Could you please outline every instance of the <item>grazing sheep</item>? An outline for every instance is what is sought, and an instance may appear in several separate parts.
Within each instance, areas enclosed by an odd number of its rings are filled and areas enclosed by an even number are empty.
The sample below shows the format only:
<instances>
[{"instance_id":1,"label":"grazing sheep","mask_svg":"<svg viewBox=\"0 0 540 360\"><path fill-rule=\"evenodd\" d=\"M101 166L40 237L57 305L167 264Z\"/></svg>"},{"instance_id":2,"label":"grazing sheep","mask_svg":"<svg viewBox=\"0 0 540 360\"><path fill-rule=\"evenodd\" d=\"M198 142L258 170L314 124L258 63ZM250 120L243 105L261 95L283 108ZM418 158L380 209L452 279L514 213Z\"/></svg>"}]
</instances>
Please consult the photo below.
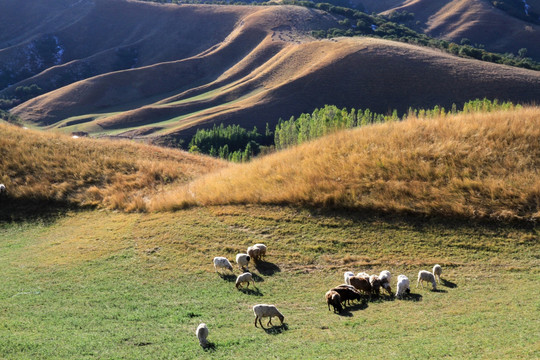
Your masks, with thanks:
<instances>
[{"instance_id":1,"label":"grazing sheep","mask_svg":"<svg viewBox=\"0 0 540 360\"><path fill-rule=\"evenodd\" d=\"M385 270L380 273L379 277L381 284L381 285L388 293L391 297L393 295L391 289L390 283L391 277L392 277L390 272L387 270Z\"/></svg>"},{"instance_id":2,"label":"grazing sheep","mask_svg":"<svg viewBox=\"0 0 540 360\"><path fill-rule=\"evenodd\" d=\"M340 296L342 304L343 303L350 305L350 301L357 300L362 300L362 298L361 294L355 287L350 285L342 284L330 290L337 292Z\"/></svg>"},{"instance_id":3,"label":"grazing sheep","mask_svg":"<svg viewBox=\"0 0 540 360\"><path fill-rule=\"evenodd\" d=\"M259 261L260 259L260 249L252 246L251 246L247 248L247 255L249 255L251 259L252 259L255 261Z\"/></svg>"},{"instance_id":4,"label":"grazing sheep","mask_svg":"<svg viewBox=\"0 0 540 360\"><path fill-rule=\"evenodd\" d=\"M433 274L438 281L439 285L440 283L440 276L442 273L442 268L439 264L435 264L433 268Z\"/></svg>"},{"instance_id":5,"label":"grazing sheep","mask_svg":"<svg viewBox=\"0 0 540 360\"><path fill-rule=\"evenodd\" d=\"M356 276L358 277L369 278L370 275L365 272L359 272Z\"/></svg>"},{"instance_id":6,"label":"grazing sheep","mask_svg":"<svg viewBox=\"0 0 540 360\"><path fill-rule=\"evenodd\" d=\"M208 344L207 340L208 332L208 328L206 324L204 323L200 323L196 330L196 334L197 336L201 347L205 348Z\"/></svg>"},{"instance_id":7,"label":"grazing sheep","mask_svg":"<svg viewBox=\"0 0 540 360\"><path fill-rule=\"evenodd\" d=\"M418 285L421 284L423 289L423 283L424 281L431 282L433 287L433 290L437 290L436 286L435 277L431 272L425 270L421 270L418 274L417 286L416 286L418 289Z\"/></svg>"},{"instance_id":8,"label":"grazing sheep","mask_svg":"<svg viewBox=\"0 0 540 360\"><path fill-rule=\"evenodd\" d=\"M260 252L259 255L259 259L266 256L267 246L261 243L260 243L253 245L253 248L258 248Z\"/></svg>"},{"instance_id":9,"label":"grazing sheep","mask_svg":"<svg viewBox=\"0 0 540 360\"><path fill-rule=\"evenodd\" d=\"M346 284L350 285L349 277L355 276L354 275L354 273L349 271L348 271L344 273L344 280Z\"/></svg>"},{"instance_id":10,"label":"grazing sheep","mask_svg":"<svg viewBox=\"0 0 540 360\"><path fill-rule=\"evenodd\" d=\"M370 281L369 283L369 278L363 277L354 276L349 278L350 283L353 287L359 291L363 292L366 294L371 295L372 291L372 287Z\"/></svg>"},{"instance_id":11,"label":"grazing sheep","mask_svg":"<svg viewBox=\"0 0 540 360\"><path fill-rule=\"evenodd\" d=\"M332 305L334 309L334 312L340 312L344 309L343 308L341 304L341 297L339 293L334 290L329 290L325 295L326 300L328 307L329 311L330 309L330 305Z\"/></svg>"},{"instance_id":12,"label":"grazing sheep","mask_svg":"<svg viewBox=\"0 0 540 360\"><path fill-rule=\"evenodd\" d=\"M233 268L231 264L227 258L223 257L215 257L213 260L214 268L215 266L215 271L218 272L218 268L221 269L227 269L231 271L233 271Z\"/></svg>"},{"instance_id":13,"label":"grazing sheep","mask_svg":"<svg viewBox=\"0 0 540 360\"><path fill-rule=\"evenodd\" d=\"M248 268L249 260L250 262L250 257L248 254L242 253L240 253L236 255L236 262L241 269L244 270Z\"/></svg>"},{"instance_id":14,"label":"grazing sheep","mask_svg":"<svg viewBox=\"0 0 540 360\"><path fill-rule=\"evenodd\" d=\"M0 184L0 198L3 197L7 196L7 190L5 185L4 184Z\"/></svg>"},{"instance_id":15,"label":"grazing sheep","mask_svg":"<svg viewBox=\"0 0 540 360\"><path fill-rule=\"evenodd\" d=\"M249 283L252 281L255 287L255 283L254 281L251 273L249 272L245 272L237 277L236 282L236 288L243 287L242 283L247 283L247 287L249 287Z\"/></svg>"},{"instance_id":16,"label":"grazing sheep","mask_svg":"<svg viewBox=\"0 0 540 360\"><path fill-rule=\"evenodd\" d=\"M397 279L397 288L396 295L394 295L398 298L402 298L405 293L407 294L410 293L410 282L407 276L403 275L399 275Z\"/></svg>"},{"instance_id":17,"label":"grazing sheep","mask_svg":"<svg viewBox=\"0 0 540 360\"><path fill-rule=\"evenodd\" d=\"M266 326L273 325L271 322L272 317L277 316L280 320L282 326L283 324L284 316L278 310L275 305L259 304L252 307L255 315L255 327L257 327L257 319L262 328L264 328L260 318L269 317L269 320Z\"/></svg>"},{"instance_id":18,"label":"grazing sheep","mask_svg":"<svg viewBox=\"0 0 540 360\"><path fill-rule=\"evenodd\" d=\"M369 278L369 281L371 285L372 289L372 294L376 294L378 296L380 293L380 288L382 284L381 280L380 280L379 276L375 275L371 275Z\"/></svg>"}]
</instances>

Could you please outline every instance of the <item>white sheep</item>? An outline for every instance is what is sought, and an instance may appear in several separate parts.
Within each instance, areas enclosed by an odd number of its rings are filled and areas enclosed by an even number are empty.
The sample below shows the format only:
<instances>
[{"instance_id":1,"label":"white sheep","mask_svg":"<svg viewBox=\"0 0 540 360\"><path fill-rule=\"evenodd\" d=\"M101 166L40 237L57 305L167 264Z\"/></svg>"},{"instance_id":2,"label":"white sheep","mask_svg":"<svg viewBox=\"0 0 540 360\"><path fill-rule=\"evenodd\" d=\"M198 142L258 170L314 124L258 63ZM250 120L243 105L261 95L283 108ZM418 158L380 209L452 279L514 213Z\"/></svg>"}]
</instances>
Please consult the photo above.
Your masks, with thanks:
<instances>
[{"instance_id":1,"label":"white sheep","mask_svg":"<svg viewBox=\"0 0 540 360\"><path fill-rule=\"evenodd\" d=\"M391 271L385 270L380 273L379 278L382 280L380 281L384 281L385 279L390 283L392 276L390 272Z\"/></svg>"},{"instance_id":2,"label":"white sheep","mask_svg":"<svg viewBox=\"0 0 540 360\"><path fill-rule=\"evenodd\" d=\"M433 268L433 274L436 278L437 279L439 284L440 284L440 276L442 273L442 268L439 264L435 264Z\"/></svg>"},{"instance_id":3,"label":"white sheep","mask_svg":"<svg viewBox=\"0 0 540 360\"><path fill-rule=\"evenodd\" d=\"M266 256L267 246L261 243L256 243L258 244L253 245L253 248L258 248L259 250L259 254L260 258L264 257Z\"/></svg>"},{"instance_id":4,"label":"white sheep","mask_svg":"<svg viewBox=\"0 0 540 360\"><path fill-rule=\"evenodd\" d=\"M353 277L354 275L354 273L350 271L348 271L344 273L344 280L346 284L350 285L350 282L349 277Z\"/></svg>"},{"instance_id":5,"label":"white sheep","mask_svg":"<svg viewBox=\"0 0 540 360\"><path fill-rule=\"evenodd\" d=\"M8 195L7 194L7 190L5 185L4 184L0 184L0 197Z\"/></svg>"},{"instance_id":6,"label":"white sheep","mask_svg":"<svg viewBox=\"0 0 540 360\"><path fill-rule=\"evenodd\" d=\"M275 305L260 304L253 306L253 311L255 315L255 327L257 327L257 319L262 328L264 328L260 318L269 317L269 320L266 326L273 325L271 322L272 317L277 316L280 320L282 326L283 324L284 316L278 310Z\"/></svg>"},{"instance_id":7,"label":"white sheep","mask_svg":"<svg viewBox=\"0 0 540 360\"><path fill-rule=\"evenodd\" d=\"M249 287L249 283L251 282L255 285L252 275L250 272L245 272L237 277L236 282L236 286L237 290L241 285L243 287L242 283L247 283L247 287Z\"/></svg>"},{"instance_id":8,"label":"white sheep","mask_svg":"<svg viewBox=\"0 0 540 360\"><path fill-rule=\"evenodd\" d=\"M213 262L216 272L218 272L218 268L221 269L227 269L231 271L233 271L233 268L231 264L227 258L223 257L215 257L213 260Z\"/></svg>"},{"instance_id":9,"label":"white sheep","mask_svg":"<svg viewBox=\"0 0 540 360\"><path fill-rule=\"evenodd\" d=\"M403 275L399 275L397 279L397 289L395 297L400 298L406 293L410 293L410 282L407 276Z\"/></svg>"},{"instance_id":10,"label":"white sheep","mask_svg":"<svg viewBox=\"0 0 540 360\"><path fill-rule=\"evenodd\" d=\"M241 269L244 270L245 267L247 269L250 259L250 257L248 254L242 253L240 253L236 255L236 262Z\"/></svg>"},{"instance_id":11,"label":"white sheep","mask_svg":"<svg viewBox=\"0 0 540 360\"><path fill-rule=\"evenodd\" d=\"M257 261L260 259L260 248L254 247L255 246L251 246L247 248L247 255L249 255L252 260Z\"/></svg>"},{"instance_id":12,"label":"white sheep","mask_svg":"<svg viewBox=\"0 0 540 360\"><path fill-rule=\"evenodd\" d=\"M421 270L418 274L417 286L416 286L418 289L418 285L421 284L423 289L423 283L424 281L431 282L433 287L433 290L437 290L436 285L435 279L434 275L430 272L425 270Z\"/></svg>"},{"instance_id":13,"label":"white sheep","mask_svg":"<svg viewBox=\"0 0 540 360\"><path fill-rule=\"evenodd\" d=\"M196 330L196 334L199 341L201 347L205 348L208 344L207 340L208 332L208 328L206 324L204 323L200 323Z\"/></svg>"},{"instance_id":14,"label":"white sheep","mask_svg":"<svg viewBox=\"0 0 540 360\"><path fill-rule=\"evenodd\" d=\"M365 272L360 272L355 276L364 278L368 278L371 276Z\"/></svg>"}]
</instances>

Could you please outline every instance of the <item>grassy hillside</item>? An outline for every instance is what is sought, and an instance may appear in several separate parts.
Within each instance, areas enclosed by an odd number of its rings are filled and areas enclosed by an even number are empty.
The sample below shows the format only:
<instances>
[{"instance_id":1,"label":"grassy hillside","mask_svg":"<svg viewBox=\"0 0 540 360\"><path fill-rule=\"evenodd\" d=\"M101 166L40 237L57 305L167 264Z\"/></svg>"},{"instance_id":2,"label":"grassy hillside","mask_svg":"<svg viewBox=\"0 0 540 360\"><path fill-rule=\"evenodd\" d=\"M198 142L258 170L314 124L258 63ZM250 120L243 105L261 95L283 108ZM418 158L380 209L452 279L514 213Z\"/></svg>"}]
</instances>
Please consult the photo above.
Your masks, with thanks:
<instances>
[{"instance_id":1,"label":"grassy hillside","mask_svg":"<svg viewBox=\"0 0 540 360\"><path fill-rule=\"evenodd\" d=\"M0 308L0 357L4 359L110 359L114 358L133 359L232 359L273 358L288 359L309 358L358 357L360 345L363 359L378 359L390 356L397 359L478 358L537 359L540 324L538 309L540 243L538 230L497 226L466 225L453 222L407 221L293 210L283 207L228 207L196 208L175 213L135 214L101 211L71 213L53 222L0 224ZM353 306L340 316L329 311L322 297L328 289L343 282L343 270L377 272L388 268L394 275L393 288L397 274L406 274L412 281L410 300L392 300L384 297ZM257 290L241 292L235 289L232 275L221 277L214 273L211 259L218 254L233 259L235 254L257 241L268 244L267 264L253 269ZM258 303L274 303L284 313L286 326L265 330L254 328L251 307ZM414 287L417 270L430 268L439 262L444 268L439 292ZM200 321L208 324L213 349L206 352L199 347L194 332Z\"/></svg>"},{"instance_id":2,"label":"grassy hillside","mask_svg":"<svg viewBox=\"0 0 540 360\"><path fill-rule=\"evenodd\" d=\"M288 204L302 206L443 215L444 216L538 219L540 215L540 179L537 170L540 166L540 108L530 107L516 110L454 115L435 118L410 118L402 122L369 126L339 133L241 165L236 165L197 180L184 187L158 196L151 202L155 210L180 207L192 204Z\"/></svg>"},{"instance_id":3,"label":"grassy hillside","mask_svg":"<svg viewBox=\"0 0 540 360\"><path fill-rule=\"evenodd\" d=\"M2 160L0 164L0 182L7 186L9 193L8 206L2 206L2 216L10 217L11 208L32 211L36 205L48 203L71 204L76 206L97 205L103 207L130 210L144 209L144 199L172 184L184 183L200 175L221 168L226 164L213 158L189 154L182 151L167 149L124 141L116 141L75 138L65 135L40 132L0 123L0 153Z\"/></svg>"}]
</instances>

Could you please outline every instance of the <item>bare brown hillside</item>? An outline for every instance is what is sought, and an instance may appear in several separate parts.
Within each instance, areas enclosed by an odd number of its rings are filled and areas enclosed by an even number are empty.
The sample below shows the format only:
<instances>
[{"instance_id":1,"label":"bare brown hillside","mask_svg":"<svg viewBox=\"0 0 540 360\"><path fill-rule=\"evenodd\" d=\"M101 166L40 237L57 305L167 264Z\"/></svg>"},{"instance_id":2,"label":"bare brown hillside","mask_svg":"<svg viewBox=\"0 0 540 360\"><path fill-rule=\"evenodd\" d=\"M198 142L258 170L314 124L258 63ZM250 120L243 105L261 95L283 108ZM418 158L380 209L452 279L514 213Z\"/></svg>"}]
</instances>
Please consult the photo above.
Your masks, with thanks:
<instances>
[{"instance_id":1,"label":"bare brown hillside","mask_svg":"<svg viewBox=\"0 0 540 360\"><path fill-rule=\"evenodd\" d=\"M528 55L536 59L540 59L540 48L538 44L540 37L540 26L520 20L494 7L486 0L359 0L358 2L365 6L369 13L373 11L379 13L386 14L396 11L407 11L415 14L415 20L419 21L428 35L459 43L462 38L470 39L472 43L482 44L490 51L504 53L508 52L516 54L520 48L528 48ZM529 1L532 5L538 7L540 3Z\"/></svg>"},{"instance_id":2,"label":"bare brown hillside","mask_svg":"<svg viewBox=\"0 0 540 360\"><path fill-rule=\"evenodd\" d=\"M380 112L418 107L444 106L484 97L528 103L540 99L540 73L521 69L454 57L435 50L388 41L360 37L317 41L309 36L311 30L335 27L337 19L321 11L293 6L265 6L165 5L123 0L54 0L60 21L69 13L65 4L75 7L85 6L74 21L52 29L46 37L21 42L0 51L0 64L13 64L37 72L3 91L7 95L16 86L38 84L47 93L18 105L13 111L29 125L66 132L84 131L96 136L143 138L161 143L189 136L199 127L221 122L263 127L266 123L275 124L280 117L287 118L327 104L342 106L368 108ZM47 59L34 52L27 53L29 48L54 50ZM60 62L41 71L37 68L47 60ZM48 21L41 26L52 26ZM24 62L33 59L30 65Z\"/></svg>"}]
</instances>

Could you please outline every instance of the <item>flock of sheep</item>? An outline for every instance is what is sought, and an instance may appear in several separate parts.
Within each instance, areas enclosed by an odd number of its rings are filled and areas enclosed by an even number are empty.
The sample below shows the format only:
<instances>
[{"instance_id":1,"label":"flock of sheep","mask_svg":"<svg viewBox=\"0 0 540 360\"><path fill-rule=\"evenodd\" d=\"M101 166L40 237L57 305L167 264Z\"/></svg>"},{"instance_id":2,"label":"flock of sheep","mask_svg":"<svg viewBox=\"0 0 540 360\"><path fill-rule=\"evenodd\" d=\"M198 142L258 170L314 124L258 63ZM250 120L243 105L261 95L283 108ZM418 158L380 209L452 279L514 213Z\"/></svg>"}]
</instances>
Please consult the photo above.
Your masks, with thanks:
<instances>
[{"instance_id":1,"label":"flock of sheep","mask_svg":"<svg viewBox=\"0 0 540 360\"><path fill-rule=\"evenodd\" d=\"M333 288L326 292L325 297L329 310L333 307L335 312L342 312L344 304L350 304L351 301L358 300L362 300L363 295L374 296L379 296L381 287L391 296L393 296L390 283L392 275L388 270L384 270L378 275L370 275L362 271L356 275L352 272L348 271L344 273L344 277L345 283ZM440 284L440 276L442 273L442 267L437 264L433 268L433 272L423 270L419 271L417 281L417 286L422 285L424 281L432 283L433 290L437 290L436 279ZM410 281L406 275L399 275L397 279L395 298L401 298L410 293Z\"/></svg>"},{"instance_id":2,"label":"flock of sheep","mask_svg":"<svg viewBox=\"0 0 540 360\"><path fill-rule=\"evenodd\" d=\"M362 300L364 295L375 296L379 295L382 287L391 297L393 295L390 283L392 276L388 270L384 270L378 275L372 275L362 272L356 275L352 272L348 271L344 273L345 283L331 289L324 295L329 309L333 307L335 312L342 312L344 304L348 304L355 300ZM247 248L247 253L240 253L236 255L236 263L243 273L238 276L235 283L236 288L240 289L245 284L247 288L251 282L255 286L253 276L248 270L248 266L251 259L256 262L260 261L266 256L267 246L263 244L256 244ZM263 329L261 318L269 318L267 326L273 325L271 321L273 317L277 317L283 326L284 315L274 305L258 304L252 307L255 317L254 324L257 328L257 321ZM433 290L437 290L436 279L440 284L440 276L442 272L441 266L437 264L433 268L433 272L422 270L418 273L417 286L423 286L424 281L431 282ZM399 275L397 279L395 298L401 298L410 293L410 282L406 275ZM213 262L215 271L233 271L233 266L226 257L214 257ZM208 327L204 322L197 327L196 332L200 345L205 349L208 345Z\"/></svg>"}]
</instances>

